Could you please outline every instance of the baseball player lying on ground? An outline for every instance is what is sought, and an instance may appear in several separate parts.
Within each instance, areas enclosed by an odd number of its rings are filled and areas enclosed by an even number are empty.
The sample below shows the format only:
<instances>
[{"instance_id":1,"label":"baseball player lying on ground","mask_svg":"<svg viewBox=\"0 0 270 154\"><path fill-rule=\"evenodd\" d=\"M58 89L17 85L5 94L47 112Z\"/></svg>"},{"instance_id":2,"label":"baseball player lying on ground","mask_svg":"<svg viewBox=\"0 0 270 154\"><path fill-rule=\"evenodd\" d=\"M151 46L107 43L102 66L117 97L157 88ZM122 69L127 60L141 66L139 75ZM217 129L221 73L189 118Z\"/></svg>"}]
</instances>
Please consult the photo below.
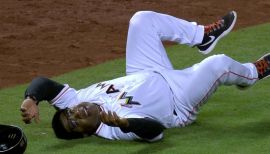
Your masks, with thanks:
<instances>
[{"instance_id":1,"label":"baseball player lying on ground","mask_svg":"<svg viewBox=\"0 0 270 154\"><path fill-rule=\"evenodd\" d=\"M31 123L31 119L39 120L39 115L38 102L46 100L57 109L52 121L52 127L55 133L56 137L63 139L74 139L94 135L113 140L133 140L137 139L141 140L152 141L160 140L163 136L163 130L166 128L177 127L183 127L193 122L196 118L200 106L204 104L208 99L220 85L235 85L241 88L249 87L257 81L269 76L270 72L270 55L265 55L256 62L242 64L225 55L214 55L207 58L201 62L183 70L174 70L163 46L162 41L167 40L198 47L199 51L205 54L211 52L219 40L231 31L236 21L236 12L232 11L216 22L207 26L198 25L194 22L190 22L167 15L149 11L142 11L136 13L131 19L128 34L126 52L126 72L127 76L94 84L84 89L76 90L67 84L61 84L46 78L40 77L34 79L25 92L25 99L22 103L21 108L22 116L24 123Z\"/></svg>"}]
</instances>

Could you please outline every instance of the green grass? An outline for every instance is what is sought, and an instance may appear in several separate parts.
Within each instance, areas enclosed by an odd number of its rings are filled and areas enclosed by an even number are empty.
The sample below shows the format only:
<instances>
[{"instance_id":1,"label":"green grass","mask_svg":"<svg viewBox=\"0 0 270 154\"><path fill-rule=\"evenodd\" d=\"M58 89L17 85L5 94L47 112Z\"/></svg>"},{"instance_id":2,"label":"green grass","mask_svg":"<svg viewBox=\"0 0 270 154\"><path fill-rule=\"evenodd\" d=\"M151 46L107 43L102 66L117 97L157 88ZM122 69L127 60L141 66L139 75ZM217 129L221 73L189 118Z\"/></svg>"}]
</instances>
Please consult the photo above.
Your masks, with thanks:
<instances>
[{"instance_id":1,"label":"green grass","mask_svg":"<svg viewBox=\"0 0 270 154\"><path fill-rule=\"evenodd\" d=\"M25 125L21 121L19 109L23 99L23 95L26 85L21 85L16 87L4 89L0 91L0 123L17 125L23 128L28 139L27 154L45 153L67 153L71 154L86 153L108 153L112 154L131 153L216 153L241 153L245 154L250 153L269 153L270 141L270 95L269 90L270 80L265 80L259 82L253 87L245 91L240 91L233 87L221 87L205 106L203 106L196 122L188 127L170 129L165 131L165 137L162 141L150 144L148 143L129 141L111 141L95 137L88 138L70 141L59 140L55 138L49 124L55 110L45 102L40 103L40 112L41 122L38 124ZM265 24L255 27L251 27L233 32L219 43L212 54L224 53L241 62L245 62L254 61L270 49L269 43L270 39L270 24ZM125 59L120 59L112 61L93 67L82 69L53 78L62 83L69 83L71 87L82 88L98 81L106 80L125 75ZM196 48L192 48L178 45L167 48L170 57L175 67L179 69L187 67L202 60L206 56L198 53Z\"/></svg>"}]
</instances>

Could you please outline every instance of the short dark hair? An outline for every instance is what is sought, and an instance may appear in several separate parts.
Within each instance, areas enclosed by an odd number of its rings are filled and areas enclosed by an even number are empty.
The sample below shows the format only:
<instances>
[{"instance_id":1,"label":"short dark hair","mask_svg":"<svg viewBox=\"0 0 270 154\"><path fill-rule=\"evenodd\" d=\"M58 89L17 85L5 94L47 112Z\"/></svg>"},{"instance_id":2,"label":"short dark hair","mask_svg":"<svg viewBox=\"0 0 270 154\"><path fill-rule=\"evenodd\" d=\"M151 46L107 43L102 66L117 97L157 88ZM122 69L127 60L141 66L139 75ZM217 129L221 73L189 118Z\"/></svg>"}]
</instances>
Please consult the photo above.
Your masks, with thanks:
<instances>
[{"instance_id":1,"label":"short dark hair","mask_svg":"<svg viewBox=\"0 0 270 154\"><path fill-rule=\"evenodd\" d=\"M73 139L83 138L85 136L81 133L75 132L68 132L64 127L61 121L60 120L60 115L65 112L66 109L61 109L63 110L58 110L54 115L52 121L52 127L57 138L64 139L68 140Z\"/></svg>"}]
</instances>

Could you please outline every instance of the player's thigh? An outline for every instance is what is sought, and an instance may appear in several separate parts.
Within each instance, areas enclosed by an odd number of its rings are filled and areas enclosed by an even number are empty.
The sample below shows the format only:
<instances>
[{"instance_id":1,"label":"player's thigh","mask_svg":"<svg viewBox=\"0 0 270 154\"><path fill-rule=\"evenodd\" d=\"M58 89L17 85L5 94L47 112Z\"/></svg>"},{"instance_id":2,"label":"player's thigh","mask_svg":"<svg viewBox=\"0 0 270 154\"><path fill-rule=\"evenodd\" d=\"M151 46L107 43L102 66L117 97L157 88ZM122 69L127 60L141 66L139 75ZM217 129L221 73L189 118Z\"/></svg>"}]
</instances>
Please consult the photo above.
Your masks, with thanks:
<instances>
[{"instance_id":1,"label":"player's thigh","mask_svg":"<svg viewBox=\"0 0 270 154\"><path fill-rule=\"evenodd\" d=\"M134 15L130 21L128 33L127 43L126 50L126 70L128 74L133 73L137 71L148 69L172 69L172 66L162 42L156 31L153 28L151 20L150 20L152 13L148 11L144 11L146 12L141 12Z\"/></svg>"}]
</instances>

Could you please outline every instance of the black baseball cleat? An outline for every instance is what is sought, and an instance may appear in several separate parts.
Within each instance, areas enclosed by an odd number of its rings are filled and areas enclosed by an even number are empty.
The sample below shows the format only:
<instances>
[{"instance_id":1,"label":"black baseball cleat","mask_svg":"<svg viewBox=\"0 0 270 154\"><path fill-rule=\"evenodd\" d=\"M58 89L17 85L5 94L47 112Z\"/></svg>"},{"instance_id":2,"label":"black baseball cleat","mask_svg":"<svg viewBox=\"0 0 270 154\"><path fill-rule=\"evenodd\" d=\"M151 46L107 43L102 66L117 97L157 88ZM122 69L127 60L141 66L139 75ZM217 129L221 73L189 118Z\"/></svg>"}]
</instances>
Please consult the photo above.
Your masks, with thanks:
<instances>
[{"instance_id":1,"label":"black baseball cleat","mask_svg":"<svg viewBox=\"0 0 270 154\"><path fill-rule=\"evenodd\" d=\"M209 25L204 26L204 35L203 40L201 44L197 45L198 48L200 53L206 54L210 53L214 48L217 43L221 38L225 36L231 31L235 24L237 18L237 14L235 11L231 11L221 19L216 22Z\"/></svg>"},{"instance_id":2,"label":"black baseball cleat","mask_svg":"<svg viewBox=\"0 0 270 154\"><path fill-rule=\"evenodd\" d=\"M258 76L259 80L264 79L270 76L270 53L267 54L263 56L254 63L254 64L256 67L258 74Z\"/></svg>"}]
</instances>

